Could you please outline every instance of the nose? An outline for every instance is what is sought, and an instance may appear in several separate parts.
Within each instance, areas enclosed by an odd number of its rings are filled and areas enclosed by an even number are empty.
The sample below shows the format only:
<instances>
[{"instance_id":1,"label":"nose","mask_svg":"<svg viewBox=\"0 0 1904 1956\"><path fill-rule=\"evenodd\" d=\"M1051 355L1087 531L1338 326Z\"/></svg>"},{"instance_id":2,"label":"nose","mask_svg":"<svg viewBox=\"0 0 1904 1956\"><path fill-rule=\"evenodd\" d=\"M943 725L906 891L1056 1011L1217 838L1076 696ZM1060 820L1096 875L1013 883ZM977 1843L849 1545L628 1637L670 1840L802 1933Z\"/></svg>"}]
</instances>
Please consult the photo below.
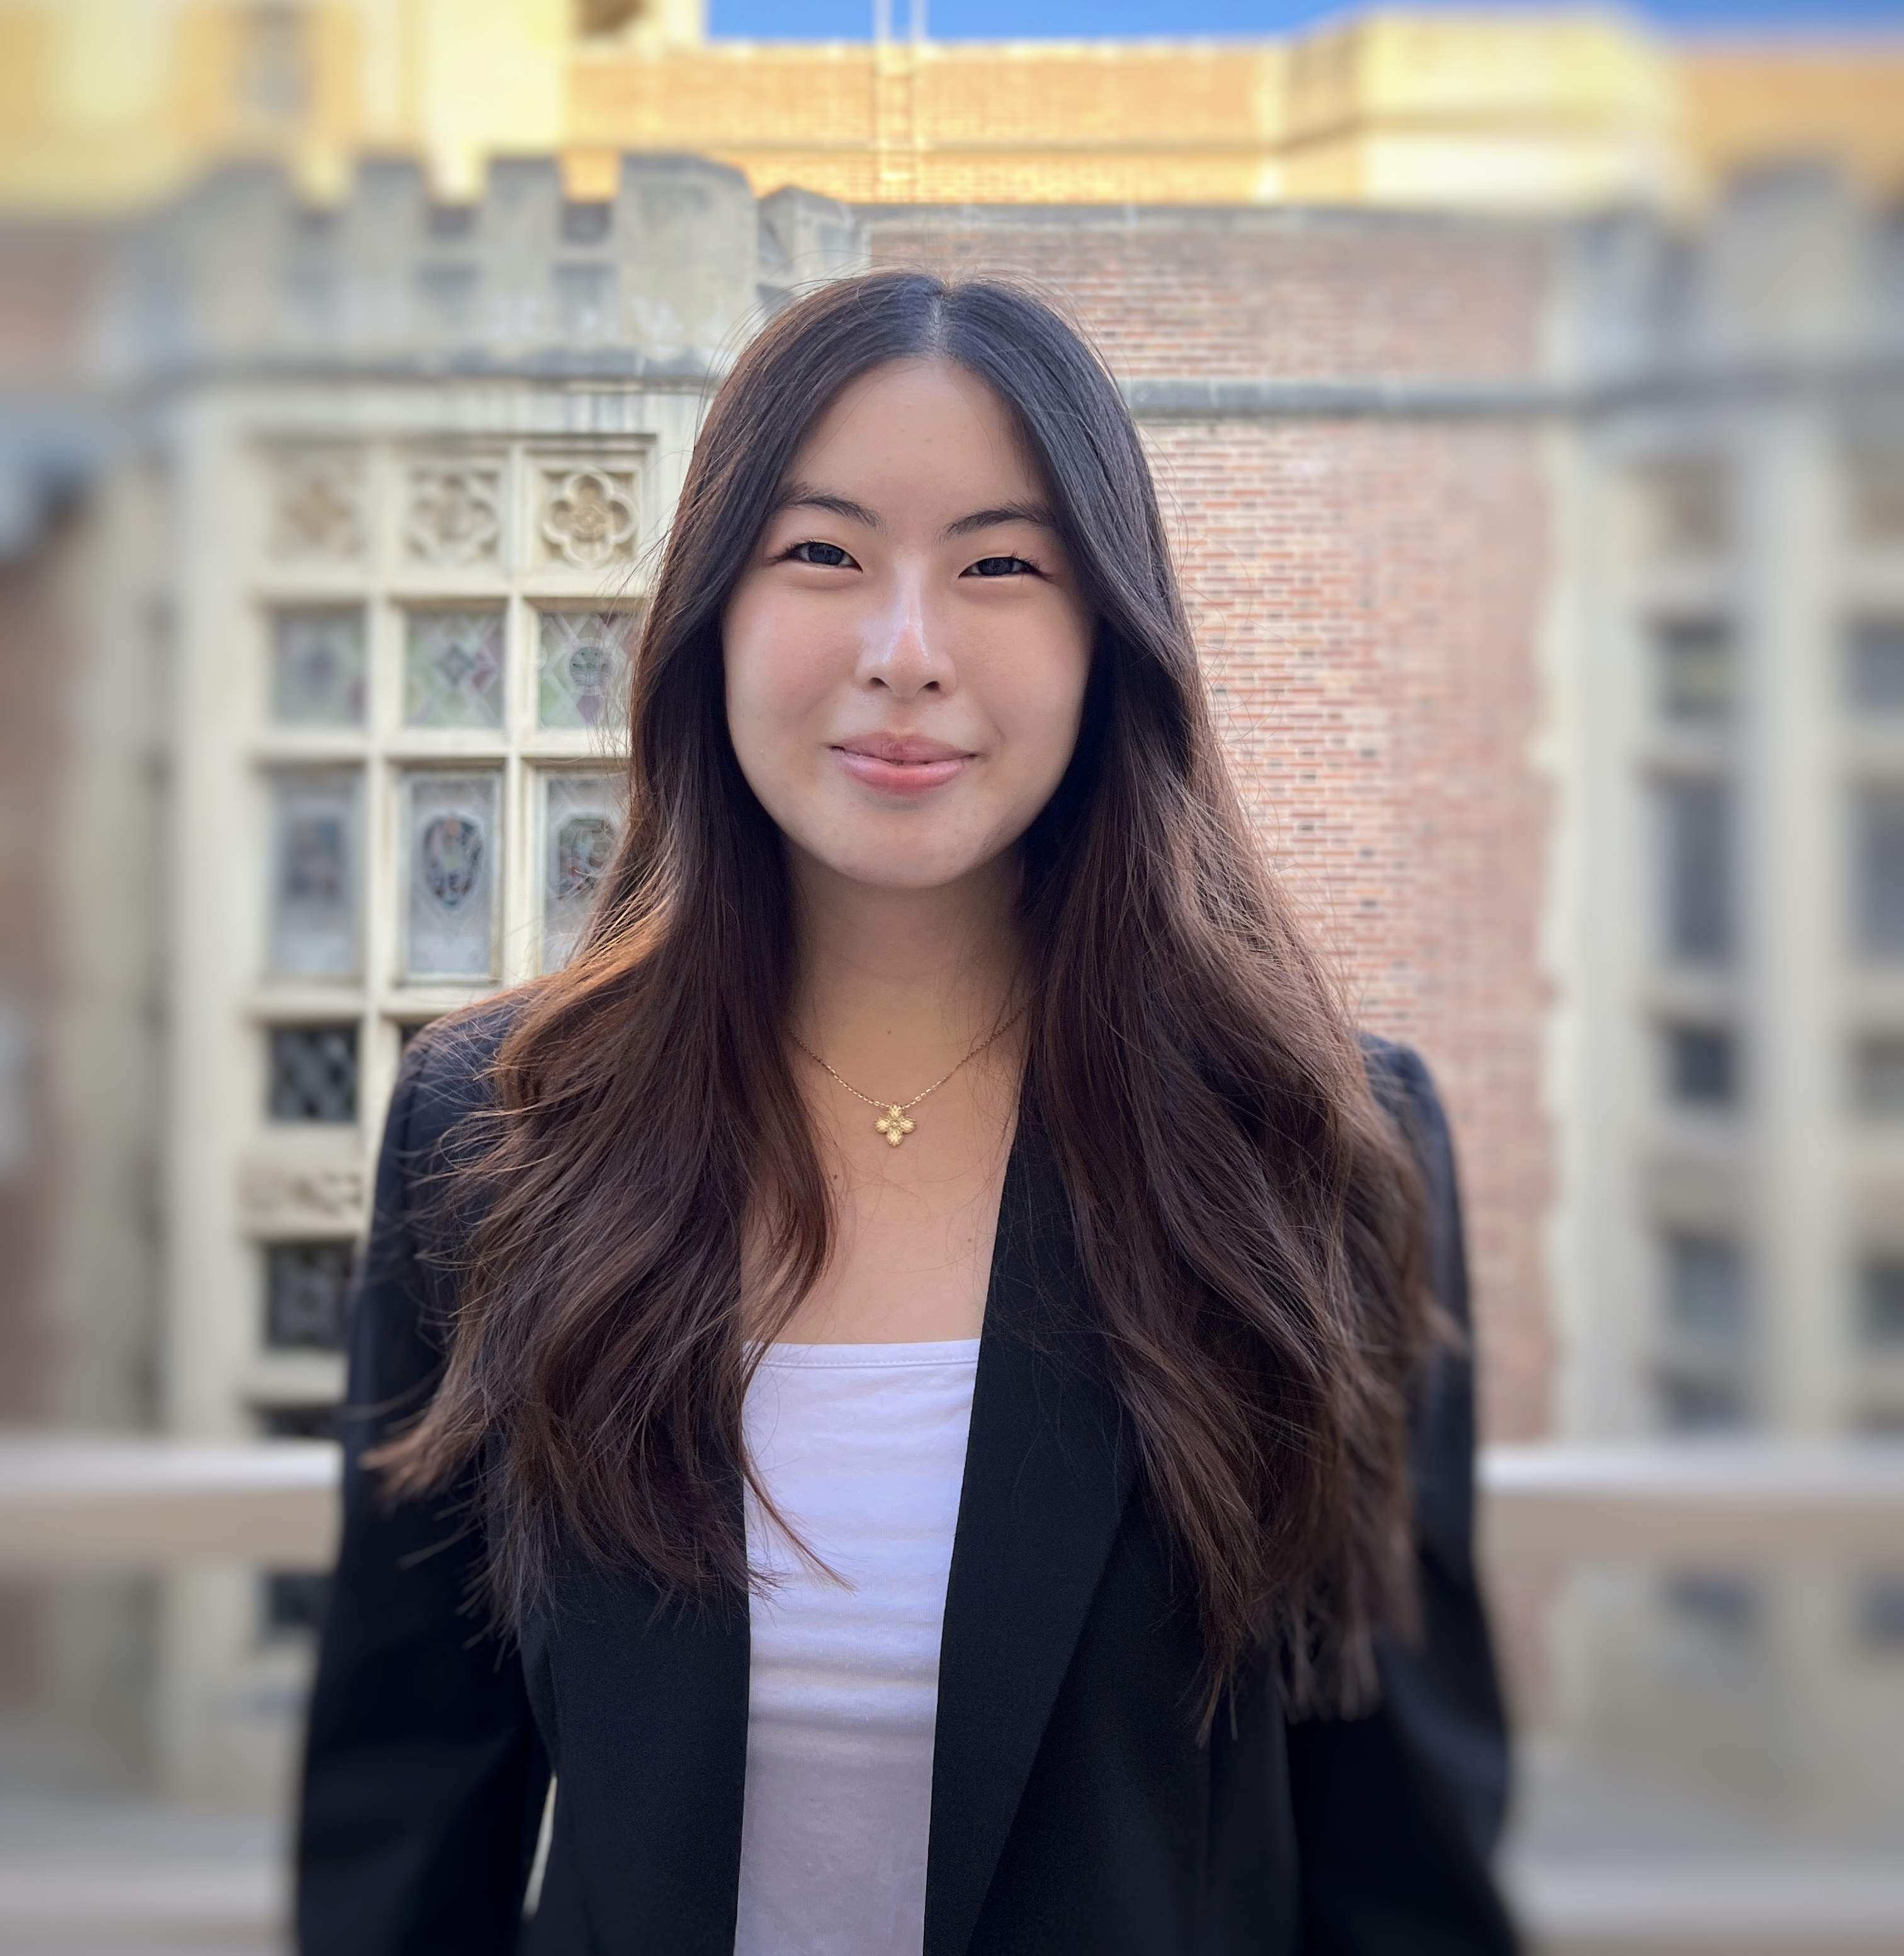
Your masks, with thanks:
<instances>
[{"instance_id":1,"label":"nose","mask_svg":"<svg viewBox=\"0 0 1904 1956\"><path fill-rule=\"evenodd\" d=\"M884 690L900 702L950 692L957 682L952 661L930 614L922 567L902 564L897 566L883 598L866 623L856 677L862 685Z\"/></svg>"}]
</instances>

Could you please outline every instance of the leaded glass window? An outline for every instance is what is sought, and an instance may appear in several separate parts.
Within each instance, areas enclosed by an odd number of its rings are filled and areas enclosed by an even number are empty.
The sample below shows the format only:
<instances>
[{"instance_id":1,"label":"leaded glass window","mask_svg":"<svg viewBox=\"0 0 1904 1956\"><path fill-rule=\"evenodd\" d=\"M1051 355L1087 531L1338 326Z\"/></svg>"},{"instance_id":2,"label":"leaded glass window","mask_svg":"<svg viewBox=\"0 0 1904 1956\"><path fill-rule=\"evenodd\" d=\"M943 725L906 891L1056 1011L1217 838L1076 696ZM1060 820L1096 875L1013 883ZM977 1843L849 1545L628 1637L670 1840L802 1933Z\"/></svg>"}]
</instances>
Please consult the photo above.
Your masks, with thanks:
<instances>
[{"instance_id":1,"label":"leaded glass window","mask_svg":"<svg viewBox=\"0 0 1904 1956\"><path fill-rule=\"evenodd\" d=\"M1889 715L1904 712L1904 616L1870 616L1853 621L1849 634L1851 695L1854 705Z\"/></svg>"},{"instance_id":2,"label":"leaded glass window","mask_svg":"<svg viewBox=\"0 0 1904 1956\"><path fill-rule=\"evenodd\" d=\"M1896 1659L1904 1658L1904 1570L1867 1576L1860 1585L1856 1615L1859 1638L1870 1651Z\"/></svg>"},{"instance_id":3,"label":"leaded glass window","mask_svg":"<svg viewBox=\"0 0 1904 1956\"><path fill-rule=\"evenodd\" d=\"M1852 535L1858 543L1874 549L1893 550L1904 545L1904 452L1891 449L1872 450L1853 458L1850 497Z\"/></svg>"},{"instance_id":4,"label":"leaded glass window","mask_svg":"<svg viewBox=\"0 0 1904 1956\"><path fill-rule=\"evenodd\" d=\"M1675 961L1694 964L1723 964L1732 953L1734 932L1730 795L1726 782L1710 778L1664 781L1658 789L1662 845L1663 932L1666 951Z\"/></svg>"},{"instance_id":5,"label":"leaded glass window","mask_svg":"<svg viewBox=\"0 0 1904 1956\"><path fill-rule=\"evenodd\" d=\"M1680 1620L1714 1639L1735 1645L1748 1642L1761 1629L1763 1611L1760 1587L1749 1577L1726 1572L1695 1570L1676 1573L1666 1578L1663 1587L1666 1604Z\"/></svg>"},{"instance_id":6,"label":"leaded glass window","mask_svg":"<svg viewBox=\"0 0 1904 1956\"><path fill-rule=\"evenodd\" d=\"M355 1022L274 1027L270 1032L269 1112L273 1121L289 1122L352 1123L358 1118L358 1026Z\"/></svg>"},{"instance_id":7,"label":"leaded glass window","mask_svg":"<svg viewBox=\"0 0 1904 1956\"><path fill-rule=\"evenodd\" d=\"M544 610L538 614L538 721L541 727L553 729L619 728L625 723L629 643L635 620L630 613Z\"/></svg>"},{"instance_id":8,"label":"leaded glass window","mask_svg":"<svg viewBox=\"0 0 1904 1956\"><path fill-rule=\"evenodd\" d=\"M1659 1378L1666 1423L1671 1430L1694 1431L1735 1427L1745 1423L1749 1412L1748 1383L1749 1338L1742 1260L1738 1245L1727 1236L1694 1231L1675 1231L1665 1238L1666 1279L1664 1351Z\"/></svg>"},{"instance_id":9,"label":"leaded glass window","mask_svg":"<svg viewBox=\"0 0 1904 1956\"><path fill-rule=\"evenodd\" d=\"M1729 517L1727 484L1722 465L1710 458L1683 458L1659 463L1647 472L1644 484L1645 525L1649 554L1659 561L1695 561L1710 559L1723 553L1728 540Z\"/></svg>"},{"instance_id":10,"label":"leaded glass window","mask_svg":"<svg viewBox=\"0 0 1904 1956\"><path fill-rule=\"evenodd\" d=\"M323 1629L333 1582L329 1575L302 1571L271 1573L263 1579L263 1611L266 1635L275 1638L303 1638L317 1636Z\"/></svg>"},{"instance_id":11,"label":"leaded glass window","mask_svg":"<svg viewBox=\"0 0 1904 1956\"><path fill-rule=\"evenodd\" d=\"M1861 1112L1884 1120L1904 1120L1904 1034L1874 1034L1858 1040L1852 1051L1852 1075L1855 1103Z\"/></svg>"},{"instance_id":12,"label":"leaded glass window","mask_svg":"<svg viewBox=\"0 0 1904 1956\"><path fill-rule=\"evenodd\" d=\"M284 607L273 614L272 715L278 724L289 726L345 727L362 725L365 711L366 649L364 612L361 606Z\"/></svg>"},{"instance_id":13,"label":"leaded glass window","mask_svg":"<svg viewBox=\"0 0 1904 1956\"><path fill-rule=\"evenodd\" d=\"M1862 948L1868 956L1888 960L1904 957L1904 783L1886 783L1865 787L1858 796L1855 812L1855 876L1858 932Z\"/></svg>"},{"instance_id":14,"label":"leaded glass window","mask_svg":"<svg viewBox=\"0 0 1904 1956\"><path fill-rule=\"evenodd\" d=\"M1904 1349L1904 1254L1876 1255L1866 1259L1861 1275L1861 1317L1864 1339L1868 1346L1889 1349Z\"/></svg>"},{"instance_id":15,"label":"leaded glass window","mask_svg":"<svg viewBox=\"0 0 1904 1956\"><path fill-rule=\"evenodd\" d=\"M545 970L556 969L572 954L610 865L620 831L622 781L619 775L551 773L544 778L544 875L542 964Z\"/></svg>"},{"instance_id":16,"label":"leaded glass window","mask_svg":"<svg viewBox=\"0 0 1904 1956\"><path fill-rule=\"evenodd\" d=\"M406 911L402 975L408 980L487 980L497 976L496 884L500 853L497 827L500 774L491 770L454 774L413 770L404 777L402 797Z\"/></svg>"},{"instance_id":17,"label":"leaded glass window","mask_svg":"<svg viewBox=\"0 0 1904 1956\"><path fill-rule=\"evenodd\" d=\"M505 615L501 610L411 609L406 616L404 666L404 718L405 725L424 729L496 730L503 725Z\"/></svg>"},{"instance_id":18,"label":"leaded glass window","mask_svg":"<svg viewBox=\"0 0 1904 1956\"><path fill-rule=\"evenodd\" d=\"M273 853L267 965L273 975L281 977L348 979L358 975L361 953L361 771L351 770L281 770L271 776Z\"/></svg>"},{"instance_id":19,"label":"leaded glass window","mask_svg":"<svg viewBox=\"0 0 1904 1956\"><path fill-rule=\"evenodd\" d=\"M345 1314L353 1267L353 1245L350 1241L331 1240L272 1244L266 1251L265 1342L272 1349L338 1351L343 1348Z\"/></svg>"},{"instance_id":20,"label":"leaded glass window","mask_svg":"<svg viewBox=\"0 0 1904 1956\"><path fill-rule=\"evenodd\" d=\"M1737 1057L1735 1037L1729 1030L1720 1027L1672 1025L1665 1029L1669 1093L1672 1099L1681 1105L1715 1108L1730 1106L1737 1097Z\"/></svg>"},{"instance_id":21,"label":"leaded glass window","mask_svg":"<svg viewBox=\"0 0 1904 1956\"><path fill-rule=\"evenodd\" d=\"M262 1628L266 1636L306 1638L321 1630L329 1602L333 1579L328 1574L309 1571L266 1572L260 1579ZM266 1438L288 1440L335 1440L338 1436L339 1409L329 1404L304 1404L267 1408L259 1415L259 1428Z\"/></svg>"},{"instance_id":22,"label":"leaded glass window","mask_svg":"<svg viewBox=\"0 0 1904 1956\"><path fill-rule=\"evenodd\" d=\"M1661 704L1667 718L1675 723L1722 724L1732 715L1735 684L1733 639L1729 623L1723 618L1691 617L1660 620L1654 628Z\"/></svg>"}]
</instances>

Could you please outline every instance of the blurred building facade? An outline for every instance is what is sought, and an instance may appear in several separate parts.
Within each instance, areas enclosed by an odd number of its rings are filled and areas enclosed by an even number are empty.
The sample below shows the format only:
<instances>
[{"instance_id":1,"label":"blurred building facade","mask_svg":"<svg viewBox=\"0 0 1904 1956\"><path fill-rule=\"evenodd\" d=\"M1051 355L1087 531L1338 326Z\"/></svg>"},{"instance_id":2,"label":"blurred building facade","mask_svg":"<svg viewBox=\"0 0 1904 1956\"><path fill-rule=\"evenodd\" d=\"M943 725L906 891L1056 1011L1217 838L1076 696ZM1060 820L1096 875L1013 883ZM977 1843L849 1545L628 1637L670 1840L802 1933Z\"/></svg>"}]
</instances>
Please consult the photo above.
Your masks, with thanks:
<instances>
[{"instance_id":1,"label":"blurred building facade","mask_svg":"<svg viewBox=\"0 0 1904 1956\"><path fill-rule=\"evenodd\" d=\"M1008 273L1054 295L1098 340L1141 421L1164 491L1221 717L1263 832L1337 954L1361 1018L1423 1048L1454 1110L1467 1180L1490 1434L1895 1429L1904 1421L1904 244L1874 198L1897 184L1896 68L1801 50L1788 86L1748 55L1674 52L1617 23L1372 19L1287 48L711 49L692 14L523 4L364 5L171 7L159 11L81 1L0 10L0 71L39 120L0 123L0 1229L7 1417L223 1436L320 1431L341 1387L341 1315L384 1095L411 1028L558 957L613 837L619 667L708 386L753 325L804 284L871 264ZM1770 1585L1720 1570L1578 1580L1553 1646L1552 1715L1735 1769L1743 1749L1884 1809L1904 1721L1904 1581L1882 1569ZM282 1785L318 1598L308 1582L244 1571L96 1589L0 1614L0 1673L134 1735L169 1784L218 1798ZM74 22L146 52L55 86ZM1830 164L1764 170L1720 191L1731 166L1827 148Z\"/></svg>"},{"instance_id":2,"label":"blurred building facade","mask_svg":"<svg viewBox=\"0 0 1904 1956\"><path fill-rule=\"evenodd\" d=\"M913 38L805 45L708 42L701 0L0 0L0 207L118 210L184 189L208 164L238 157L279 161L319 203L343 196L361 156L402 156L423 165L440 201L477 197L490 157L556 156L578 200L610 196L624 151L697 154L733 164L761 195L792 184L850 203L1311 204L1559 210L1633 200L1676 205L1707 201L1740 169L1798 155L1832 156L1865 194L1883 197L1904 185L1904 49L1891 42L1668 40L1617 10L1377 9L1280 39L963 45Z\"/></svg>"}]
</instances>

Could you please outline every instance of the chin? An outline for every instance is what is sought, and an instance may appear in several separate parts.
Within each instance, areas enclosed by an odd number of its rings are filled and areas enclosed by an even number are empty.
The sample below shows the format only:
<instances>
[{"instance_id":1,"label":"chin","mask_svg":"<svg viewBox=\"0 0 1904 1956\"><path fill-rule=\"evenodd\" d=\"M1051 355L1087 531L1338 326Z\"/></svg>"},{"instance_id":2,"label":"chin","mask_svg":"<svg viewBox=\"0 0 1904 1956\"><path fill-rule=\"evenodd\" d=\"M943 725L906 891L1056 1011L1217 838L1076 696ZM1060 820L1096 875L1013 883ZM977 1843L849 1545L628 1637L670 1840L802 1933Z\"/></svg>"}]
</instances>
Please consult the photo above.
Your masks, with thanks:
<instances>
[{"instance_id":1,"label":"chin","mask_svg":"<svg viewBox=\"0 0 1904 1956\"><path fill-rule=\"evenodd\" d=\"M859 853L827 862L827 866L843 879L872 888L910 892L942 888L958 882L981 866L962 857L951 861L936 857L921 857L902 851Z\"/></svg>"}]
</instances>

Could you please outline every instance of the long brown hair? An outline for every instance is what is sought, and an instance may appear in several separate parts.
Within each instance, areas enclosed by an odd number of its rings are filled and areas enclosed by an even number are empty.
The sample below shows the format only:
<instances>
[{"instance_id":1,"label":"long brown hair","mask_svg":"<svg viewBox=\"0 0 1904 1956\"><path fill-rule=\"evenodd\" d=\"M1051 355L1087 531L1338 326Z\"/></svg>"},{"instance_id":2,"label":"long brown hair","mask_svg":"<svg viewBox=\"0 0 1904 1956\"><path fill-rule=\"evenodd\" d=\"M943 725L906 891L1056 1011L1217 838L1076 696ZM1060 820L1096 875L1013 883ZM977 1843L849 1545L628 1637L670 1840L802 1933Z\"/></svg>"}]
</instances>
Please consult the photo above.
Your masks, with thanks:
<instances>
[{"instance_id":1,"label":"long brown hair","mask_svg":"<svg viewBox=\"0 0 1904 1956\"><path fill-rule=\"evenodd\" d=\"M714 400L694 451L634 662L628 821L590 929L572 963L521 994L493 1068L494 1110L452 1194L471 1215L445 1376L421 1419L379 1457L396 1494L438 1488L472 1462L500 1614L514 1621L545 1595L566 1546L637 1565L671 1595L744 1595L749 1576L735 1484L746 1472L742 1407L761 1329L783 1323L827 1264L834 1225L827 1186L787 1046L797 950L780 837L738 769L723 707L722 614L814 417L854 377L901 358L947 359L988 383L1017 421L1099 625L1080 741L1061 788L1020 844L1029 1008L1021 1117L1048 1145L1065 1188L1114 1377L1136 1436L1146 1491L1190 1578L1209 1662L1206 1712L1266 1639L1281 1652L1298 1704L1350 1702L1367 1685L1370 1629L1408 1617L1407 1399L1427 1326L1419 1187L1393 1128L1374 1105L1345 1014L1252 841L1216 740L1146 461L1117 387L1084 341L1042 303L1009 286L888 273L837 283L793 304L752 340ZM750 1225L769 1237L766 1292L742 1311L742 1241Z\"/></svg>"}]
</instances>

